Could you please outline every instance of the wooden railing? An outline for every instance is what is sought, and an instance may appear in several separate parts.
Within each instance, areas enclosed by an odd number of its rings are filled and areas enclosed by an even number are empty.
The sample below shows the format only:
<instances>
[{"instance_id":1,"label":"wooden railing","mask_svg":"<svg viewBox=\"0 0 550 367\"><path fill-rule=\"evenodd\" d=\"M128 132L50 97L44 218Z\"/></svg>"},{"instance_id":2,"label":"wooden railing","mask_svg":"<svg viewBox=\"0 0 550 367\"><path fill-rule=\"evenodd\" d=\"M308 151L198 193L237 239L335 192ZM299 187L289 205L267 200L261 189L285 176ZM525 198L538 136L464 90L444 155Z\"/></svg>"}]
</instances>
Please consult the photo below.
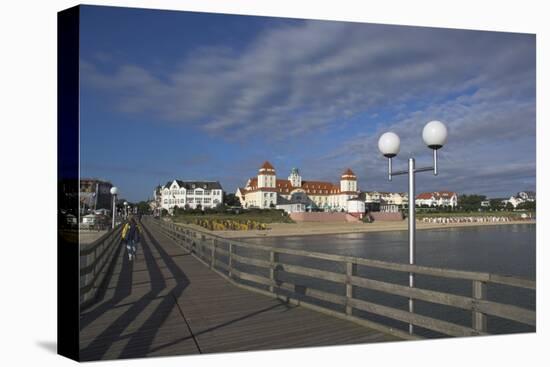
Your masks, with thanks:
<instances>
[{"instance_id":1,"label":"wooden railing","mask_svg":"<svg viewBox=\"0 0 550 367\"><path fill-rule=\"evenodd\" d=\"M355 315L353 309L414 325L443 334L453 336L487 335L487 316L490 315L535 327L536 323L536 315L535 311L513 305L495 302L487 299L487 284L496 284L536 291L536 282L525 278L505 276L488 273L454 270L373 260L355 257L266 246L223 238L189 226L175 224L158 220L148 219L162 229L164 233L182 245L208 266L240 287L280 298L334 316L350 320L363 325L407 339L419 339L420 335L410 335L403 330L383 325ZM361 288L465 310L471 312L472 323L470 327L383 305L355 297L356 288ZM472 288L471 297L419 288L366 278L357 274L358 266L388 270L407 274L414 273L445 279L459 279L471 282ZM289 282L281 281L277 275L282 271L295 275L338 283L345 287L345 294L341 295ZM339 264L346 270L342 273L318 269L302 265L290 264L279 259L282 254L308 259L323 260ZM268 276L254 274L238 269L238 264L242 264L268 270ZM340 306L342 311L329 307L303 301L303 295L317 300ZM265 259L236 253L238 249L246 249L256 253L263 253Z\"/></svg>"},{"instance_id":2,"label":"wooden railing","mask_svg":"<svg viewBox=\"0 0 550 367\"><path fill-rule=\"evenodd\" d=\"M123 226L119 224L116 228L111 230L95 241L93 243L81 246L79 254L80 258L80 306L81 310L94 303L98 294L98 290L108 273L109 265L112 261L117 248L120 243L120 234Z\"/></svg>"}]
</instances>

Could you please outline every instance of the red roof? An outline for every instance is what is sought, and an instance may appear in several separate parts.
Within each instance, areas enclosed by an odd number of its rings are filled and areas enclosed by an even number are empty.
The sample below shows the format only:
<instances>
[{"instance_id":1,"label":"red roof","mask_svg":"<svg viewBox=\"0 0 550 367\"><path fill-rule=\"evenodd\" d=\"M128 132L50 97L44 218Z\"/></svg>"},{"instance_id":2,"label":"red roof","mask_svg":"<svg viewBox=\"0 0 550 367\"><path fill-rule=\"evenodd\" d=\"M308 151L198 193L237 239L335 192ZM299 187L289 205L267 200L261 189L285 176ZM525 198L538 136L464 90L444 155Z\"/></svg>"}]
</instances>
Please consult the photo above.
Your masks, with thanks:
<instances>
[{"instance_id":1,"label":"red roof","mask_svg":"<svg viewBox=\"0 0 550 367\"><path fill-rule=\"evenodd\" d=\"M349 168L348 168L342 173L341 178L347 177L356 178L356 176L353 171Z\"/></svg>"},{"instance_id":2,"label":"red roof","mask_svg":"<svg viewBox=\"0 0 550 367\"><path fill-rule=\"evenodd\" d=\"M434 192L433 194L437 196L444 197L449 197L449 198L455 195L456 195L456 193L447 191L440 191L438 192Z\"/></svg>"},{"instance_id":3,"label":"red roof","mask_svg":"<svg viewBox=\"0 0 550 367\"><path fill-rule=\"evenodd\" d=\"M274 189L270 189L282 194L287 195L291 192L296 189L302 189L308 194L321 195L325 195L336 194L340 193L340 187L329 182L317 181L302 181L302 187L293 187L290 181L283 179L276 179L276 184ZM247 187L246 192L254 191L258 189L258 181L257 177L252 177ZM271 191L267 188L260 188L264 191Z\"/></svg>"},{"instance_id":4,"label":"red roof","mask_svg":"<svg viewBox=\"0 0 550 367\"><path fill-rule=\"evenodd\" d=\"M429 193L427 192L417 195L416 199L432 199L432 197L436 199L443 198L450 198L456 195L456 193L455 192L443 191L439 191L437 192L431 192Z\"/></svg>"},{"instance_id":5,"label":"red roof","mask_svg":"<svg viewBox=\"0 0 550 367\"><path fill-rule=\"evenodd\" d=\"M274 167L269 163L271 162L265 161L261 167L259 168L262 168L274 170Z\"/></svg>"},{"instance_id":6,"label":"red roof","mask_svg":"<svg viewBox=\"0 0 550 367\"><path fill-rule=\"evenodd\" d=\"M422 193L418 195L417 195L416 199L423 199L428 200L432 198L433 196L433 194L431 193Z\"/></svg>"}]
</instances>

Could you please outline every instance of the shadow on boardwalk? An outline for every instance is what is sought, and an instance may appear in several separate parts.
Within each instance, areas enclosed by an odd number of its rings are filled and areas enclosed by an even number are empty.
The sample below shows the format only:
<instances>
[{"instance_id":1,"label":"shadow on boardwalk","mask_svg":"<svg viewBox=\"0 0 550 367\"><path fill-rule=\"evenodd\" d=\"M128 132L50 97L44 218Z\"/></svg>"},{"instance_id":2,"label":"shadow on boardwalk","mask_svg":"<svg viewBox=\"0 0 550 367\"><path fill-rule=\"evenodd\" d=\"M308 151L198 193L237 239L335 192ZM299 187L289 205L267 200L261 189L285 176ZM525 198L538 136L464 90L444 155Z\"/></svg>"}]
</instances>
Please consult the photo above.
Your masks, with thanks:
<instances>
[{"instance_id":1,"label":"shadow on boardwalk","mask_svg":"<svg viewBox=\"0 0 550 367\"><path fill-rule=\"evenodd\" d=\"M129 263L125 250L120 252L113 274L102 301L81 315L80 333L81 360L111 359L183 354L190 354L342 344L394 340L386 335L351 323L297 307L288 305L279 300L249 292L236 287L220 277L194 258L185 250L152 226L145 223L137 260Z\"/></svg>"}]
</instances>

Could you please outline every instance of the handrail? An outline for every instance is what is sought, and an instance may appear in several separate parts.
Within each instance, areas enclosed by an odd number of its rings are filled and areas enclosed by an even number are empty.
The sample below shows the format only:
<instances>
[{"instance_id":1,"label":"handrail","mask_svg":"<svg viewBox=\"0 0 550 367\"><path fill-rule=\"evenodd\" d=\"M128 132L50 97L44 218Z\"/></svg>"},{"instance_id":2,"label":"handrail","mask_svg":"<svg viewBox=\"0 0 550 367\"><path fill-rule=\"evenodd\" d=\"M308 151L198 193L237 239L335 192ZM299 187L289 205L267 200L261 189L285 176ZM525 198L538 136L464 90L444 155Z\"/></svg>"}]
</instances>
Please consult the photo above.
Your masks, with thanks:
<instances>
[{"instance_id":1,"label":"handrail","mask_svg":"<svg viewBox=\"0 0 550 367\"><path fill-rule=\"evenodd\" d=\"M94 303L97 297L99 287L104 281L108 273L109 264L113 262L113 257L120 242L120 235L122 228L121 224L103 235L92 243L81 247L79 252L80 264L80 308L83 309Z\"/></svg>"},{"instance_id":2,"label":"handrail","mask_svg":"<svg viewBox=\"0 0 550 367\"><path fill-rule=\"evenodd\" d=\"M406 264L375 260L351 256L315 252L300 250L281 248L244 242L226 238L184 225L178 224L177 226L191 230L211 238L215 238L226 243L231 243L236 246L258 250L263 250L269 252L274 251L281 254L286 254L339 262L350 262L354 264L408 273L413 272L417 274L442 277L485 282L505 285L530 289L536 289L536 281L527 278L512 276L495 274L484 272L467 271Z\"/></svg>"},{"instance_id":3,"label":"handrail","mask_svg":"<svg viewBox=\"0 0 550 367\"><path fill-rule=\"evenodd\" d=\"M251 286L241 284L242 280L266 287L270 290L255 289L278 297L283 296L282 292L309 297L345 307L346 311L334 316L341 317L360 323L366 321L353 315L353 308L415 325L441 333L454 336L481 335L487 334L487 315L503 318L531 326L536 326L536 315L535 311L512 305L486 300L486 284L498 284L531 290L536 290L536 282L530 279L502 275L387 262L356 257L289 249L248 243L232 239L228 239L185 225L178 225L161 221L154 221L165 233L193 252L197 258L237 285L253 290ZM472 311L472 328L390 307L377 304L354 297L354 288L365 288L389 294ZM358 265L395 271L427 275L444 278L460 279L472 282L472 295L471 297L412 287L370 279L357 275ZM333 282L345 286L345 296L277 280L277 271ZM279 254L283 254L330 261L345 265L345 273L323 270L302 265L289 264L279 260ZM263 251L269 253L269 261L235 253L238 247ZM269 270L269 278L261 275L252 274L236 268L237 263L258 267ZM386 331L403 336L403 332L386 327ZM320 306L309 305L332 314L336 312ZM302 304L307 304L293 296L285 295L289 299ZM221 262L220 255L224 256L227 260ZM228 250L220 248L225 244Z\"/></svg>"}]
</instances>

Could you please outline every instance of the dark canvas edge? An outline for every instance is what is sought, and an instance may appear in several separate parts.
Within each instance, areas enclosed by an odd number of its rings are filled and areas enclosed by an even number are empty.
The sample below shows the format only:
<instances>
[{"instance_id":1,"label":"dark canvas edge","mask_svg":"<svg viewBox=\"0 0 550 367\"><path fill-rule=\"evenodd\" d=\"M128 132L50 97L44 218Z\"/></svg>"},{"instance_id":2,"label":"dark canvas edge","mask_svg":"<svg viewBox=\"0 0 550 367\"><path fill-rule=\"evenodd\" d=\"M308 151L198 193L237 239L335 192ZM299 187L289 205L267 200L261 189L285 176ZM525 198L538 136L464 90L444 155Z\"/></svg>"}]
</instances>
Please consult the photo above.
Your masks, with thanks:
<instances>
[{"instance_id":1,"label":"dark canvas edge","mask_svg":"<svg viewBox=\"0 0 550 367\"><path fill-rule=\"evenodd\" d=\"M68 210L78 214L79 162L79 25L80 7L76 6L62 11L57 14L57 79L58 86L57 103L58 122L57 129L58 196L57 277L57 354L79 361L79 244L78 231L67 226L66 221L61 213L61 209Z\"/></svg>"}]
</instances>

